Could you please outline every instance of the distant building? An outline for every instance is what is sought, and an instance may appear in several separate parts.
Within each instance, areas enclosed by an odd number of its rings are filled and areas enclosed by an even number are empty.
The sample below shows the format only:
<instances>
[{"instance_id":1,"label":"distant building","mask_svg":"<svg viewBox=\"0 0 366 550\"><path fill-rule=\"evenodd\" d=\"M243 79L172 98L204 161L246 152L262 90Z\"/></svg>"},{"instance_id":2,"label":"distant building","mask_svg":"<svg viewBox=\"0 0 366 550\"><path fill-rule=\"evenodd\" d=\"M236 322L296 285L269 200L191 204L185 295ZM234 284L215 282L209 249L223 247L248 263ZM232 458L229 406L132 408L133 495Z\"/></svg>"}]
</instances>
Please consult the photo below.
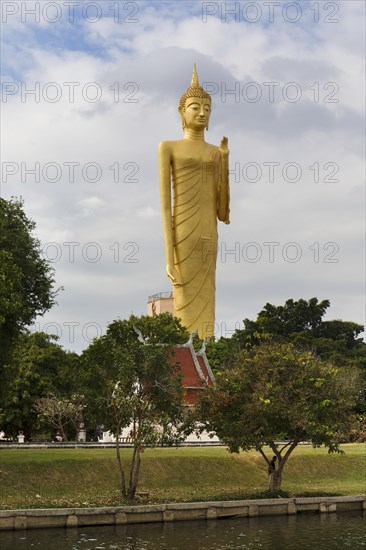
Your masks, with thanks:
<instances>
[{"instance_id":1,"label":"distant building","mask_svg":"<svg viewBox=\"0 0 366 550\"><path fill-rule=\"evenodd\" d=\"M151 316L166 312L174 316L174 300L172 290L167 292L162 292L149 296L148 301L148 315Z\"/></svg>"}]
</instances>

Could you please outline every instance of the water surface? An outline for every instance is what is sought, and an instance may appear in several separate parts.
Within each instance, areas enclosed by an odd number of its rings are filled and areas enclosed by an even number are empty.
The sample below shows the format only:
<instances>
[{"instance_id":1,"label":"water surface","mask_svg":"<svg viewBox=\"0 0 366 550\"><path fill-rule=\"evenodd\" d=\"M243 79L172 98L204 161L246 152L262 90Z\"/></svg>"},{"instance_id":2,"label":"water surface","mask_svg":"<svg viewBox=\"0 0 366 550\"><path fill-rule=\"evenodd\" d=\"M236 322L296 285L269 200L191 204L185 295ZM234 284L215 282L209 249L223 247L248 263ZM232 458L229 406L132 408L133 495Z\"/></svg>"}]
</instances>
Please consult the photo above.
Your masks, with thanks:
<instances>
[{"instance_id":1,"label":"water surface","mask_svg":"<svg viewBox=\"0 0 366 550\"><path fill-rule=\"evenodd\" d=\"M305 550L361 549L366 547L366 513L358 512L335 514L304 514L297 516L289 516L244 518L149 524L139 524L124 526L107 526L61 529L38 529L26 531L1 532L0 537L0 546L2 550L20 550L31 549L54 550L209 550L230 550L259 549L284 550L288 549Z\"/></svg>"}]
</instances>

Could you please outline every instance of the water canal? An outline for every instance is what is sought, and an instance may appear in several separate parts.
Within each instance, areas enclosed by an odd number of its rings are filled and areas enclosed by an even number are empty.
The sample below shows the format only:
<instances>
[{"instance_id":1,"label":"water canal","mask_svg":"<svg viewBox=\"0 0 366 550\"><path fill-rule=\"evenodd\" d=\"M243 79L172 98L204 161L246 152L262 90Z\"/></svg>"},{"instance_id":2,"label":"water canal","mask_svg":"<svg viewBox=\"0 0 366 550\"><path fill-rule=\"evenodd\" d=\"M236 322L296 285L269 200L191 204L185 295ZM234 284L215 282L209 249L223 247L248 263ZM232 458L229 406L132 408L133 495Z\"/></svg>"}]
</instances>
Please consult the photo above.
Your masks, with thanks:
<instances>
[{"instance_id":1,"label":"water canal","mask_svg":"<svg viewBox=\"0 0 366 550\"><path fill-rule=\"evenodd\" d=\"M366 512L359 511L328 514L304 514L293 516L263 517L165 523L91 527L63 529L36 529L25 531L6 531L0 533L0 547L4 550L27 550L31 549L54 550L222 550L243 550L247 549L278 550L294 549L299 550L361 549L366 547Z\"/></svg>"}]
</instances>

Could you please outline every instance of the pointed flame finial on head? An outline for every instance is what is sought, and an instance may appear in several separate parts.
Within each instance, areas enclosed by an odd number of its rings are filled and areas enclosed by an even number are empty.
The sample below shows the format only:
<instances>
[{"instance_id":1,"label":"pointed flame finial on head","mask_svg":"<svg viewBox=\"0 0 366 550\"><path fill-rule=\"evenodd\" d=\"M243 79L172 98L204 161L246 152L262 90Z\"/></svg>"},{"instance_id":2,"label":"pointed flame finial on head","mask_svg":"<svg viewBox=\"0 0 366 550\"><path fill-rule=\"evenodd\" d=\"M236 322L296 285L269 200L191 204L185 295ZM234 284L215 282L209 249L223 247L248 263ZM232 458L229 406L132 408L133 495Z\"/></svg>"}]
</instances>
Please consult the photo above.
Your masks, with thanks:
<instances>
[{"instance_id":1,"label":"pointed flame finial on head","mask_svg":"<svg viewBox=\"0 0 366 550\"><path fill-rule=\"evenodd\" d=\"M196 63L194 63L194 67L192 77L191 83L191 87L200 87L199 82L196 67Z\"/></svg>"},{"instance_id":2,"label":"pointed flame finial on head","mask_svg":"<svg viewBox=\"0 0 366 550\"><path fill-rule=\"evenodd\" d=\"M183 112L185 108L185 102L187 98L192 97L206 98L211 105L211 96L200 86L199 82L196 68L196 64L194 64L193 74L190 87L186 91L182 96L180 100L179 106L179 110Z\"/></svg>"}]
</instances>

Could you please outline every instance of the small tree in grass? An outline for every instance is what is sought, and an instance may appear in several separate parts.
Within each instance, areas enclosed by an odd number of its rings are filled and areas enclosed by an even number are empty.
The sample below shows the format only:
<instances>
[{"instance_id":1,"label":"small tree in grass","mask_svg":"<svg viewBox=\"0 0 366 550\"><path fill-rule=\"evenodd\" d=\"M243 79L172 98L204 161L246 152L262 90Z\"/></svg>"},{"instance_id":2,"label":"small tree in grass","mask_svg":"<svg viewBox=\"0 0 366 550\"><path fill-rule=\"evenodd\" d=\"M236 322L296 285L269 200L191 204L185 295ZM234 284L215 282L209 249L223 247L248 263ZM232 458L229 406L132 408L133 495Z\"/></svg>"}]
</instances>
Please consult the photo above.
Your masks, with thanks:
<instances>
[{"instance_id":1,"label":"small tree in grass","mask_svg":"<svg viewBox=\"0 0 366 550\"><path fill-rule=\"evenodd\" d=\"M176 319L166 313L155 317L144 316L139 318L132 316L127 320L114 321L108 326L107 333L93 342L83 356L84 368L89 378L88 385L100 412L100 421L116 436L116 450L121 482L121 493L124 498L131 499L135 497L139 477L142 454L146 446L153 446L163 441L173 443L179 440L187 428L187 410L184 404L180 372L173 355L173 344L186 340L187 334ZM130 439L133 446L131 462L126 462L119 441L122 429L130 428Z\"/></svg>"},{"instance_id":2,"label":"small tree in grass","mask_svg":"<svg viewBox=\"0 0 366 550\"><path fill-rule=\"evenodd\" d=\"M270 343L263 343L249 351L243 351L238 357L234 365L217 374L217 386L209 388L203 395L198 410L206 428L215 432L228 447L230 452L257 450L266 462L270 475L269 491L274 492L280 491L283 471L292 452L301 441L310 440L314 448L324 445L332 452L340 452L339 445L343 434L349 429L350 415L356 396L356 374L352 368L337 368L332 363L323 361L310 352L298 351L292 344ZM272 455L276 457L277 463L275 470L271 464ZM266 451L266 447L270 447L270 452ZM277 443L282 440L286 443Z\"/></svg>"},{"instance_id":3,"label":"small tree in grass","mask_svg":"<svg viewBox=\"0 0 366 550\"><path fill-rule=\"evenodd\" d=\"M56 430L60 434L64 441L68 441L66 433L66 427L70 424L75 428L75 439L77 438L78 426L78 420L80 416L80 412L84 407L83 403L84 397L78 394L73 394L71 398L62 397L51 395L39 399L34 406L34 409L43 420L44 424Z\"/></svg>"}]
</instances>

